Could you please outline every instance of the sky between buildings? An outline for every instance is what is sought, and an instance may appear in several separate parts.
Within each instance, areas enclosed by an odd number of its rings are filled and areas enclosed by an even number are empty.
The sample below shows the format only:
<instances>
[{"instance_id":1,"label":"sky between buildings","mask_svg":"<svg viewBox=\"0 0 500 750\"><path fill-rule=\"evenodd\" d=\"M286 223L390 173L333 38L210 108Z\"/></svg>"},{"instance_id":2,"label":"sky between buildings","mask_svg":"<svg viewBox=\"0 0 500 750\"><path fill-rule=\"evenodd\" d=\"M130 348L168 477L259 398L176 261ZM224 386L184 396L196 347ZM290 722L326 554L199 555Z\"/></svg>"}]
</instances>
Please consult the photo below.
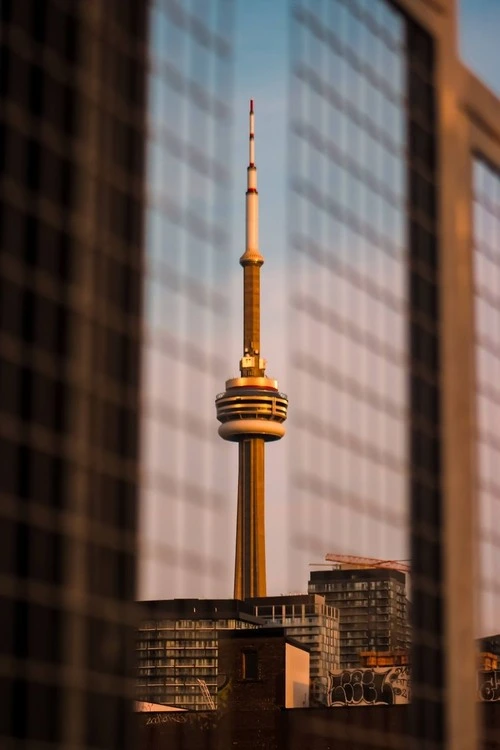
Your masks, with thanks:
<instances>
[{"instance_id":1,"label":"sky between buildings","mask_svg":"<svg viewBox=\"0 0 500 750\"><path fill-rule=\"evenodd\" d=\"M236 17L233 142L230 150L233 182L231 267L224 278L233 311L241 311L241 271L238 262L244 243L244 201L247 153L248 99L254 97L256 110L256 157L259 181L261 250L266 258L262 273L262 352L268 359L268 373L278 379L283 390L287 391L285 316L286 310L284 265L286 244L287 154L287 128L290 102L288 95L289 69L288 40L288 0L238 0ZM149 544L175 535L189 548L189 538L196 538L196 512L173 527L168 508L168 497L146 500L142 509L140 596L144 598L166 598L188 596L230 596L232 587L236 502L237 447L219 440L218 457L225 467L221 488L226 511L207 520L212 529L212 538L219 547L219 559L226 562L215 575L197 576L195 568L184 575L172 575L176 561L164 561L160 555L148 554ZM305 590L309 571L308 562L319 562L329 549L317 549L317 560L298 555L295 562L286 531L287 500L285 475L287 470L286 440L267 447L267 533L269 594ZM460 40L463 59L496 93L500 93L500 52L497 40L500 29L500 2L496 0L461 0ZM393 538L389 551L381 535L374 542L354 534L346 540L332 538L331 550L394 558L407 556L403 536ZM223 345L228 348L231 367L225 377L236 375L241 345L241 313L227 327ZM213 400L215 392L206 399L206 416L213 421L214 436L217 429ZM146 451L152 443L152 439L145 441Z\"/></svg>"}]
</instances>

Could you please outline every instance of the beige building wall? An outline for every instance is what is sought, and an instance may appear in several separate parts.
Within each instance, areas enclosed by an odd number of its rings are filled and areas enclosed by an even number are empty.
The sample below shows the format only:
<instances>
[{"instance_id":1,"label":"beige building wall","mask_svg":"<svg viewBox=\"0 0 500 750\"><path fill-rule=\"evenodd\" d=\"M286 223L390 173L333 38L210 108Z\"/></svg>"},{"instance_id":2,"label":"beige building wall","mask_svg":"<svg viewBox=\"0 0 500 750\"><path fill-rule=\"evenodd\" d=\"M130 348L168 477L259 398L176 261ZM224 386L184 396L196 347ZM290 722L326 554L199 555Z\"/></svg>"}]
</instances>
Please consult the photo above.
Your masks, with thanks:
<instances>
[{"instance_id":1,"label":"beige building wall","mask_svg":"<svg viewBox=\"0 0 500 750\"><path fill-rule=\"evenodd\" d=\"M285 708L309 707L310 671L310 657L309 652L304 650L289 643L285 643Z\"/></svg>"}]
</instances>

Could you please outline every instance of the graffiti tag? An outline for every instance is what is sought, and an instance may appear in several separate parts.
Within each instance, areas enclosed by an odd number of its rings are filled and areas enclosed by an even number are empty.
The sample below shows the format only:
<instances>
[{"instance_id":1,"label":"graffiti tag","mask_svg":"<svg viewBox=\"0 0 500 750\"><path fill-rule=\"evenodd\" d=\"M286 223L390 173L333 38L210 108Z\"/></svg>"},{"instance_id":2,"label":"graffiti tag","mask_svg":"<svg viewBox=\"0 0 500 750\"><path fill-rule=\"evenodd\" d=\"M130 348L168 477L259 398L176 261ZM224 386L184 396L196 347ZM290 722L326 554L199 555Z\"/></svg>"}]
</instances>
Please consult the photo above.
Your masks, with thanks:
<instances>
[{"instance_id":1,"label":"graffiti tag","mask_svg":"<svg viewBox=\"0 0 500 750\"><path fill-rule=\"evenodd\" d=\"M478 696L481 701L489 702L500 701L500 670L487 671L481 670L478 673Z\"/></svg>"},{"instance_id":2,"label":"graffiti tag","mask_svg":"<svg viewBox=\"0 0 500 750\"><path fill-rule=\"evenodd\" d=\"M359 669L338 671L330 673L327 700L327 705L333 706L374 705L381 704L390 705L408 703L411 699L411 681L408 667L394 667L387 669Z\"/></svg>"},{"instance_id":3,"label":"graffiti tag","mask_svg":"<svg viewBox=\"0 0 500 750\"><path fill-rule=\"evenodd\" d=\"M148 717L146 721L146 726L155 724L176 723L181 723L185 722L185 718L182 716L174 715L170 711L165 713L157 713L152 716Z\"/></svg>"},{"instance_id":4,"label":"graffiti tag","mask_svg":"<svg viewBox=\"0 0 500 750\"><path fill-rule=\"evenodd\" d=\"M388 669L376 668L372 669L364 668L334 671L330 673L327 690L327 706L345 706L382 704L391 705L411 702L411 675L409 667L393 667ZM479 670L477 674L477 692L478 700L484 702L500 702L500 670Z\"/></svg>"}]
</instances>

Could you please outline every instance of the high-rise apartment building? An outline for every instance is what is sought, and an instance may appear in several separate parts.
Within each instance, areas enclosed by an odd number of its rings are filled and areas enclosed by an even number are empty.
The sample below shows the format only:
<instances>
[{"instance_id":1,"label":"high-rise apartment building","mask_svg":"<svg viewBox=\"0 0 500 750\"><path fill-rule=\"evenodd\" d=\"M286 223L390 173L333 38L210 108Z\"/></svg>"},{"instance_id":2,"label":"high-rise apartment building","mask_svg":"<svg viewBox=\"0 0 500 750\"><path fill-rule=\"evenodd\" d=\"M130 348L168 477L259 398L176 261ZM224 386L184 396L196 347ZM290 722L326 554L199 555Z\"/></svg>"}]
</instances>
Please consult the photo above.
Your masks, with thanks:
<instances>
[{"instance_id":1,"label":"high-rise apartment building","mask_svg":"<svg viewBox=\"0 0 500 750\"><path fill-rule=\"evenodd\" d=\"M282 596L255 598L246 601L254 607L255 614L269 626L279 626L284 628L287 635L304 644L310 649L310 669L311 699L320 701L326 686L330 670L338 669L340 665L339 638L339 610L327 603L324 596L313 594L295 594Z\"/></svg>"},{"instance_id":2,"label":"high-rise apartment building","mask_svg":"<svg viewBox=\"0 0 500 750\"><path fill-rule=\"evenodd\" d=\"M143 233L146 4L140 0L95 2L55 0L4 1L0 3L0 552L1 748L136 748L131 714L135 583Z\"/></svg>"},{"instance_id":3,"label":"high-rise apartment building","mask_svg":"<svg viewBox=\"0 0 500 750\"><path fill-rule=\"evenodd\" d=\"M308 587L310 594L321 594L329 605L336 608L339 613L339 659L341 668L350 668L362 666L361 652L372 651L393 651L409 648L405 582L405 574L399 571L384 569L338 569L311 572Z\"/></svg>"},{"instance_id":4,"label":"high-rise apartment building","mask_svg":"<svg viewBox=\"0 0 500 750\"><path fill-rule=\"evenodd\" d=\"M265 623L254 615L254 607L238 600L224 600L180 599L176 600L142 602L136 647L138 660L137 700L170 705L192 710L206 710L217 706L218 670L218 635L222 631L257 628Z\"/></svg>"}]
</instances>

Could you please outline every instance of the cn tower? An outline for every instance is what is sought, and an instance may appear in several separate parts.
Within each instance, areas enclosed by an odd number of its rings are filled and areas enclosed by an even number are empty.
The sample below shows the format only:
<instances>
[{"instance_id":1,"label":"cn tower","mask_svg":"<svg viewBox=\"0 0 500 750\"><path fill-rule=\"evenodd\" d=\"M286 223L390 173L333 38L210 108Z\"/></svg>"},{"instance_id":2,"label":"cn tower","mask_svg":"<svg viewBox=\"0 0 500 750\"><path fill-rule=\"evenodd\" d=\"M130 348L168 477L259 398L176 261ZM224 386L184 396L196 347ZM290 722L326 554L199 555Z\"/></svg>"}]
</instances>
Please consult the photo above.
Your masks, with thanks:
<instances>
[{"instance_id":1,"label":"cn tower","mask_svg":"<svg viewBox=\"0 0 500 750\"><path fill-rule=\"evenodd\" d=\"M243 355L239 364L240 376L226 381L226 391L216 396L217 419L221 422L218 432L223 439L239 443L239 461L234 598L239 599L266 596L264 443L281 439L285 433L284 422L287 416L288 397L278 390L278 382L265 375L266 361L261 357L260 344L260 270L265 260L259 251L257 171L255 163L254 124L254 107L251 99L249 118L249 162L247 170L246 211L246 245L239 262L243 268Z\"/></svg>"}]
</instances>

